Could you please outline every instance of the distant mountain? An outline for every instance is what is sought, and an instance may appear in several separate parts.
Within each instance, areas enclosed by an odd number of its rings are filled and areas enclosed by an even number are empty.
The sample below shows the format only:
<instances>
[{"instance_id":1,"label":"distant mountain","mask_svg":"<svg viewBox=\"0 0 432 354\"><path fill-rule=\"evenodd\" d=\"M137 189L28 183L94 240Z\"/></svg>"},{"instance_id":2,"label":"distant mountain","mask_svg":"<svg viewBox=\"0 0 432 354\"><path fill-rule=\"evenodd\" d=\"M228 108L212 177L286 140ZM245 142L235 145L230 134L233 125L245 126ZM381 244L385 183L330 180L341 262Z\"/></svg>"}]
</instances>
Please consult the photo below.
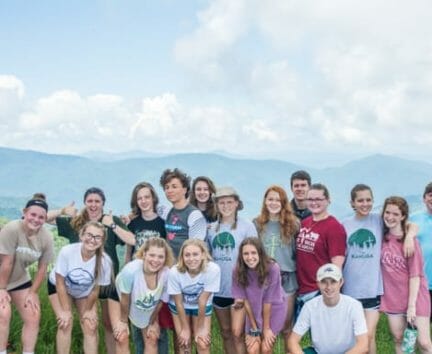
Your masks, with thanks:
<instances>
[{"instance_id":1,"label":"distant mountain","mask_svg":"<svg viewBox=\"0 0 432 354\"><path fill-rule=\"evenodd\" d=\"M166 203L159 185L159 178L164 169L178 167L193 177L204 175L210 176L218 186L231 185L237 189L245 204L244 216L253 217L260 211L264 190L271 184L280 184L289 190L289 179L292 172L303 167L297 164L275 160L234 159L215 154L182 154L157 157L145 157L106 161L85 157L66 155L54 155L31 151L0 148L0 197L28 198L35 192L45 192L51 205L63 205L73 200L81 207L84 190L92 186L98 186L105 190L107 197L107 209L119 214L128 212L130 196L133 186L140 181L148 181L154 185L160 194L162 203ZM331 195L331 210L336 216L342 217L350 213L349 200L349 191L355 183L367 183L374 189L376 205L380 205L385 197L394 194L411 197L411 201L418 200L418 207L421 206L421 194L426 183L432 180L432 165L424 162L407 160L383 155L375 155L352 161L340 167L317 169L308 168L315 182L322 182L329 187Z\"/></svg>"},{"instance_id":2,"label":"distant mountain","mask_svg":"<svg viewBox=\"0 0 432 354\"><path fill-rule=\"evenodd\" d=\"M128 159L141 158L155 158L159 157L166 156L166 154L158 153L150 153L150 152L135 150L137 151L132 151L116 153L113 153L101 151L90 151L83 154L82 156L90 159L104 161L115 161Z\"/></svg>"}]
</instances>

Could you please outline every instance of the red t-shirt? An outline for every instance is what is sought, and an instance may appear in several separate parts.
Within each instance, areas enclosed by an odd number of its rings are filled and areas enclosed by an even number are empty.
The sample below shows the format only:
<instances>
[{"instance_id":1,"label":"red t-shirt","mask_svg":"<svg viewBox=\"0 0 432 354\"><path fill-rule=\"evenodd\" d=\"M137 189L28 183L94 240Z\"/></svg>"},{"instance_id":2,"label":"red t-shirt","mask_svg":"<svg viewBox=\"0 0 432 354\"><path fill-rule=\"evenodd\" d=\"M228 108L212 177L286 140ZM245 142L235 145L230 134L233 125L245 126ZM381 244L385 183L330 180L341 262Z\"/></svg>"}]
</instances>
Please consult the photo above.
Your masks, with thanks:
<instances>
[{"instance_id":1,"label":"red t-shirt","mask_svg":"<svg viewBox=\"0 0 432 354\"><path fill-rule=\"evenodd\" d=\"M319 221L314 221L311 215L302 221L300 231L296 239L296 248L297 276L299 287L299 294L307 293L318 289L316 278L316 274L319 267L327 263L331 263L331 258L338 256L345 256L346 248L346 233L344 227L332 215Z\"/></svg>"}]
</instances>

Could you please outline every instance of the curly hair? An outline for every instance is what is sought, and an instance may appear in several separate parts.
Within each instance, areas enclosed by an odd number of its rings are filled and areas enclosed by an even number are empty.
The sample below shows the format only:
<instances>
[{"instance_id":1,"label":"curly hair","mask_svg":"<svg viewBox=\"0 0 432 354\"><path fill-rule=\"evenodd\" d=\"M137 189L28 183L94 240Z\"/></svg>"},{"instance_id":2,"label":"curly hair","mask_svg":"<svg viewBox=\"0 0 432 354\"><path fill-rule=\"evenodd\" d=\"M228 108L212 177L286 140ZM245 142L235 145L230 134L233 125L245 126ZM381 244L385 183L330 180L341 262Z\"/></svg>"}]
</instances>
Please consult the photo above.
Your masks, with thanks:
<instances>
[{"instance_id":1,"label":"curly hair","mask_svg":"<svg viewBox=\"0 0 432 354\"><path fill-rule=\"evenodd\" d=\"M179 169L177 168L172 169L174 170L168 169L166 169L163 173L160 178L160 184L163 189L165 189L165 185L175 178L179 179L184 189L185 188L186 188L186 192L185 197L188 198L190 191L190 187L191 177Z\"/></svg>"},{"instance_id":2,"label":"curly hair","mask_svg":"<svg viewBox=\"0 0 432 354\"><path fill-rule=\"evenodd\" d=\"M285 190L281 187L276 185L272 185L265 192L262 204L261 212L255 220L255 225L256 223L258 233L261 238L266 226L266 225L270 220L270 214L266 206L265 202L268 195L271 191L278 193L280 200L281 205L281 209L279 217L279 221L281 232L281 239L283 243L288 244L292 242L299 230L299 222L296 216L293 211Z\"/></svg>"}]
</instances>

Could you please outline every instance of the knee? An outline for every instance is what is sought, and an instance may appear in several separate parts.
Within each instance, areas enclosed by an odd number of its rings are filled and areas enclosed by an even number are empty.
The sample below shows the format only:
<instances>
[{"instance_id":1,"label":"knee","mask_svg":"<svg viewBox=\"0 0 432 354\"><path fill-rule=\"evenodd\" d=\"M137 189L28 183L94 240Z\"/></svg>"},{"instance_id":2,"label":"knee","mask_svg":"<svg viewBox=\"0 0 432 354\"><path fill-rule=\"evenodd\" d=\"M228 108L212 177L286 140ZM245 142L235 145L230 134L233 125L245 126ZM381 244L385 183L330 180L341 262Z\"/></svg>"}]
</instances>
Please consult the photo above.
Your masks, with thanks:
<instances>
[{"instance_id":1,"label":"knee","mask_svg":"<svg viewBox=\"0 0 432 354\"><path fill-rule=\"evenodd\" d=\"M402 333L397 333L393 334L393 339L396 345L397 344L399 345L402 344L403 338L403 333L401 332Z\"/></svg>"},{"instance_id":2,"label":"knee","mask_svg":"<svg viewBox=\"0 0 432 354\"><path fill-rule=\"evenodd\" d=\"M40 311L33 313L30 315L26 315L25 318L23 318L24 325L32 327L39 327L41 315L40 316Z\"/></svg>"},{"instance_id":3,"label":"knee","mask_svg":"<svg viewBox=\"0 0 432 354\"><path fill-rule=\"evenodd\" d=\"M11 317L11 309L9 304L7 304L4 308L0 308L0 325L3 326L9 326L10 321Z\"/></svg>"},{"instance_id":4,"label":"knee","mask_svg":"<svg viewBox=\"0 0 432 354\"><path fill-rule=\"evenodd\" d=\"M198 338L196 345L198 352L206 351L210 348L210 344L209 343L205 343L202 339Z\"/></svg>"},{"instance_id":5,"label":"knee","mask_svg":"<svg viewBox=\"0 0 432 354\"><path fill-rule=\"evenodd\" d=\"M227 340L231 338L233 334L232 334L233 332L229 329L224 328L223 330L221 327L220 331L221 337L222 335L223 340Z\"/></svg>"},{"instance_id":6,"label":"knee","mask_svg":"<svg viewBox=\"0 0 432 354\"><path fill-rule=\"evenodd\" d=\"M233 328L231 333L230 334L235 341L244 341L244 330L242 329L237 328Z\"/></svg>"},{"instance_id":7,"label":"knee","mask_svg":"<svg viewBox=\"0 0 432 354\"><path fill-rule=\"evenodd\" d=\"M98 326L96 322L96 324L92 324L88 323L90 321L85 321L82 323L82 327L83 335L87 337L96 337L97 335Z\"/></svg>"},{"instance_id":8,"label":"knee","mask_svg":"<svg viewBox=\"0 0 432 354\"><path fill-rule=\"evenodd\" d=\"M420 348L422 352L430 352L432 349L432 344L430 338L422 338L418 337L417 340L418 345Z\"/></svg>"}]
</instances>

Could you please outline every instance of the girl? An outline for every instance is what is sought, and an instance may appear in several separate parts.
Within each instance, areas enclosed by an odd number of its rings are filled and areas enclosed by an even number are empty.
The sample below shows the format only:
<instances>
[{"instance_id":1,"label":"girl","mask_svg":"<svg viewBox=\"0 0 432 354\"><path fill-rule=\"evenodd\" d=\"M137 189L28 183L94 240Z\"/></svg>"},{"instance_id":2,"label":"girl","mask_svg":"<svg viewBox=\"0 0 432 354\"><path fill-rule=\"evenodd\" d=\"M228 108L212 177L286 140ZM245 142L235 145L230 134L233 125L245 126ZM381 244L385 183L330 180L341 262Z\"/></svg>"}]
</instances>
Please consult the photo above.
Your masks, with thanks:
<instances>
[{"instance_id":1,"label":"girl","mask_svg":"<svg viewBox=\"0 0 432 354\"><path fill-rule=\"evenodd\" d=\"M407 231L407 220L409 213L408 205L405 199L393 196L385 199L382 215L384 223L384 240L381 252L381 261L384 289L384 293L382 297L380 310L388 315L389 326L395 342L396 353L402 353L401 344L404 330L409 323L417 327L418 333L417 341L422 353L432 353L432 344L430 335L429 318L431 310L430 298L426 279L424 273L422 253L418 241L414 239L414 254L406 259L403 252L403 244Z\"/></svg>"},{"instance_id":2,"label":"girl","mask_svg":"<svg viewBox=\"0 0 432 354\"><path fill-rule=\"evenodd\" d=\"M191 347L191 341L193 337L199 354L210 354L210 335L213 293L219 291L220 277L220 269L218 265L212 262L205 243L198 239L189 239L184 242L180 250L178 262L175 266L170 269L168 280L168 292L170 296L169 306L172 313L180 351L181 354L190 353Z\"/></svg>"},{"instance_id":3,"label":"girl","mask_svg":"<svg viewBox=\"0 0 432 354\"><path fill-rule=\"evenodd\" d=\"M167 280L169 268L173 263L174 258L171 250L165 240L161 238L152 237L146 240L136 254L136 259L127 264L118 275L116 281L117 288L120 295L121 313L121 321L127 324L129 318L134 326L140 330L141 338L145 345L144 354L159 353L158 348L158 339L160 332L158 321L158 314L162 306L162 301L168 302L167 285Z\"/></svg>"},{"instance_id":4,"label":"girl","mask_svg":"<svg viewBox=\"0 0 432 354\"><path fill-rule=\"evenodd\" d=\"M260 353L267 354L272 352L277 336L284 327L287 314L287 302L286 295L281 284L280 269L277 263L267 256L260 238L247 238L241 242L236 268L233 273L233 277L232 292L235 299L235 303L245 307L247 315L246 328L246 347L248 353Z\"/></svg>"},{"instance_id":5,"label":"girl","mask_svg":"<svg viewBox=\"0 0 432 354\"><path fill-rule=\"evenodd\" d=\"M380 265L380 259L383 234L383 225L381 215L371 212L373 207L373 193L369 186L362 184L356 184L351 191L351 206L355 212L353 216L346 219L342 222L347 234L347 255L343 270L344 283L342 292L360 301L363 307L368 329L369 354L376 354L375 334L379 318L379 308L381 296L383 292L382 275ZM416 227L410 224L408 233L404 243L405 256L411 255L413 250L413 239Z\"/></svg>"},{"instance_id":6,"label":"girl","mask_svg":"<svg viewBox=\"0 0 432 354\"><path fill-rule=\"evenodd\" d=\"M25 354L34 353L39 330L40 317L41 313L38 292L40 286L45 278L48 264L53 260L53 247L52 234L42 225L46 222L48 207L43 194L36 194L25 206L22 219L9 222L0 230L0 354L6 354L6 350L9 333L9 327L12 311L11 302L15 305L23 322L22 333L22 349ZM27 272L27 267L38 261L37 271L32 282Z\"/></svg>"},{"instance_id":7,"label":"girl","mask_svg":"<svg viewBox=\"0 0 432 354\"><path fill-rule=\"evenodd\" d=\"M214 260L219 266L223 274L232 274L238 254L239 245L244 238L252 236L257 236L257 232L252 222L238 217L238 211L243 209L243 204L237 192L232 187L224 187L216 189L215 200L217 211L217 221L211 224L209 228L207 238L210 250ZM244 310L241 308L233 308L234 301L231 294L232 279L230 276L226 276L221 279L220 290L213 299L216 314L220 327L224 348L226 353L244 353Z\"/></svg>"},{"instance_id":8,"label":"girl","mask_svg":"<svg viewBox=\"0 0 432 354\"><path fill-rule=\"evenodd\" d=\"M68 239L71 243L79 241L79 230L89 221L97 221L102 223L107 229L107 235L104 247L105 251L110 257L113 263L114 274L117 274L119 270L119 259L116 250L116 246L126 244L131 245L135 245L135 236L128 230L126 225L117 216L113 216L111 212L105 215L103 208L106 200L104 192L99 188L93 187L86 190L84 197L84 207L78 214L73 202L62 209L50 212L49 217L49 221L57 225L59 235ZM101 287L99 297L103 300L109 299L110 300L101 302L103 323L105 334L105 343L108 354L114 354L115 351L120 352L128 349L127 343L120 343L114 339L112 326L120 325L119 321L120 309L118 305L118 299L114 285Z\"/></svg>"},{"instance_id":9,"label":"girl","mask_svg":"<svg viewBox=\"0 0 432 354\"><path fill-rule=\"evenodd\" d=\"M136 252L144 243L148 239L152 237L159 237L166 238L165 221L157 215L156 211L159 200L155 190L151 184L146 182L140 182L133 188L130 204L131 208L130 221L128 225L129 230L135 235L136 243L134 246L128 246L126 253L126 263L133 259ZM169 348L168 335L166 328L174 329L171 315L166 304L164 304L159 314L161 329L158 341L158 348L159 354L168 354ZM135 344L135 354L141 354L144 352L144 343L141 328L136 327L132 322L131 328L132 330L132 337ZM112 301L110 303L112 308Z\"/></svg>"},{"instance_id":10,"label":"girl","mask_svg":"<svg viewBox=\"0 0 432 354\"><path fill-rule=\"evenodd\" d=\"M213 197L216 192L215 186L213 182L210 178L204 176L200 176L195 178L192 185L192 193L190 197L190 203L199 209L203 214L208 224L216 221L217 216L216 209L214 204Z\"/></svg>"},{"instance_id":11,"label":"girl","mask_svg":"<svg viewBox=\"0 0 432 354\"><path fill-rule=\"evenodd\" d=\"M299 230L299 222L293 211L285 190L279 186L273 185L268 188L265 193L262 205L261 213L254 221L258 231L259 236L263 243L266 253L277 262L281 270L281 276L282 286L287 296L287 316L283 332L286 351L288 347L288 339L291 331L294 311L295 295L298 287L295 272L296 268L295 259L295 238Z\"/></svg>"},{"instance_id":12,"label":"girl","mask_svg":"<svg viewBox=\"0 0 432 354\"><path fill-rule=\"evenodd\" d=\"M57 319L57 333L56 337L57 353L70 353L73 318L72 313L72 303L76 305L84 338L83 343L85 353L98 353L98 328L97 301L99 293L99 286L110 284L112 273L112 263L108 255L103 252L103 248L106 238L106 229L100 222L90 221L82 227L79 238L81 242L67 245L61 249L57 258L55 267L50 273L48 281L48 289L49 299Z\"/></svg>"}]
</instances>

